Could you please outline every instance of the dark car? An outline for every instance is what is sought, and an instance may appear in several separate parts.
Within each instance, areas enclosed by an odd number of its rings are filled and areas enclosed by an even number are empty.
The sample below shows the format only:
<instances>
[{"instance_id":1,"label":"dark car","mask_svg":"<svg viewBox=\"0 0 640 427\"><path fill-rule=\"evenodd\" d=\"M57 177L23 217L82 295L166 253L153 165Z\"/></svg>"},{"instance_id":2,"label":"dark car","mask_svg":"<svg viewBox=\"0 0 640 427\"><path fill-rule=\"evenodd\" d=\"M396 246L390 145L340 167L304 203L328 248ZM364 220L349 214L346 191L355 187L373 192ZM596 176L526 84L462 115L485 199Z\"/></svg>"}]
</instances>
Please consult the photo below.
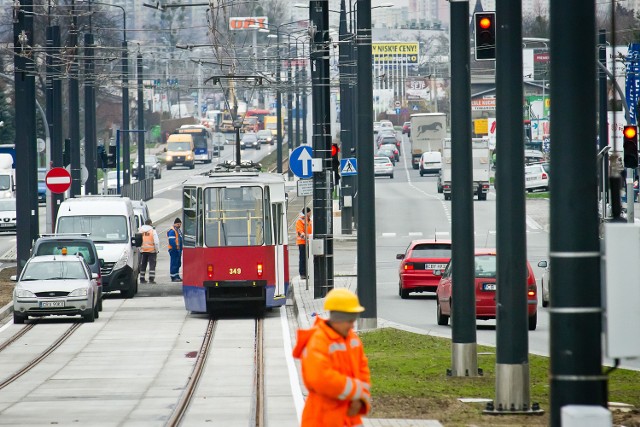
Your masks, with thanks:
<instances>
[{"instance_id":1,"label":"dark car","mask_svg":"<svg viewBox=\"0 0 640 427\"><path fill-rule=\"evenodd\" d=\"M92 273L96 273L98 276L96 280L98 288L98 310L102 311L102 291L101 264L104 262L99 258L97 250L93 241L88 234L47 234L39 237L34 244L32 252L32 256L52 255L57 255L65 253L71 255L80 254L88 266Z\"/></svg>"},{"instance_id":2,"label":"dark car","mask_svg":"<svg viewBox=\"0 0 640 427\"><path fill-rule=\"evenodd\" d=\"M391 161L393 165L394 167L396 162L395 159L395 154L393 151L386 149L381 149L376 152L375 156L382 157L388 157Z\"/></svg>"},{"instance_id":3,"label":"dark car","mask_svg":"<svg viewBox=\"0 0 640 427\"><path fill-rule=\"evenodd\" d=\"M240 144L241 150L243 150L247 148L253 148L257 150L261 150L261 146L255 133L245 133L242 138Z\"/></svg>"},{"instance_id":4,"label":"dark car","mask_svg":"<svg viewBox=\"0 0 640 427\"><path fill-rule=\"evenodd\" d=\"M400 149L401 141L395 136L382 136L384 137L378 139L378 147L385 144L391 144L395 145L398 149Z\"/></svg>"},{"instance_id":5,"label":"dark car","mask_svg":"<svg viewBox=\"0 0 640 427\"><path fill-rule=\"evenodd\" d=\"M438 286L440 279L440 275L435 275L434 270L442 271L449 262L451 257L452 245L451 240L437 240L421 239L412 241L409 245L404 254L397 254L396 258L402 260L399 267L399 295L404 299L408 297L410 292L435 292Z\"/></svg>"},{"instance_id":6,"label":"dark car","mask_svg":"<svg viewBox=\"0 0 640 427\"><path fill-rule=\"evenodd\" d=\"M400 152L394 144L382 144L379 148L379 150L388 150L393 152L394 156L394 159L397 163L399 160Z\"/></svg>"},{"instance_id":7,"label":"dark car","mask_svg":"<svg viewBox=\"0 0 640 427\"><path fill-rule=\"evenodd\" d=\"M404 122L402 128L402 134L407 134L409 138L410 137L411 127L411 123L409 122Z\"/></svg>"},{"instance_id":8,"label":"dark car","mask_svg":"<svg viewBox=\"0 0 640 427\"><path fill-rule=\"evenodd\" d=\"M46 186L45 179L47 171L47 169L45 168L38 168L37 172L38 194L38 199L39 203L45 203L46 201Z\"/></svg>"},{"instance_id":9,"label":"dark car","mask_svg":"<svg viewBox=\"0 0 640 427\"><path fill-rule=\"evenodd\" d=\"M145 154L145 168L147 176L152 176L156 179L161 179L161 165L156 156L151 154ZM133 164L131 172L133 177L137 179L139 161L137 157Z\"/></svg>"}]
</instances>

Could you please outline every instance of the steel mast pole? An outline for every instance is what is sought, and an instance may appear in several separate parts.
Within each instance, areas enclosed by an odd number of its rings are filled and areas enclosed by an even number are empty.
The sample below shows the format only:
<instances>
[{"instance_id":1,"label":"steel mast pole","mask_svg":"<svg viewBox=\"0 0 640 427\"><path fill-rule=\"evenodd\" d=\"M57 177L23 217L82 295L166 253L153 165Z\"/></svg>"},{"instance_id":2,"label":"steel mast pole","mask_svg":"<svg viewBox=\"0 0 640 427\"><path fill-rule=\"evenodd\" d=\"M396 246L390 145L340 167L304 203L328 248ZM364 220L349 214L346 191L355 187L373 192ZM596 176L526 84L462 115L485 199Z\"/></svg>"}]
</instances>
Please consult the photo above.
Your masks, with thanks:
<instances>
[{"instance_id":1,"label":"steel mast pole","mask_svg":"<svg viewBox=\"0 0 640 427\"><path fill-rule=\"evenodd\" d=\"M596 71L594 65L596 41L595 18L595 3L576 0L550 2L551 60L551 98L554 102L551 132L555 141L562 141L552 147L551 166L554 171L550 204L550 241L551 281L562 286L551 287L550 330L550 374L551 426L561 426L561 407L572 404L607 406L606 376L602 374L602 356L601 343L602 321L599 223L597 206L596 149Z\"/></svg>"},{"instance_id":2,"label":"steel mast pole","mask_svg":"<svg viewBox=\"0 0 640 427\"><path fill-rule=\"evenodd\" d=\"M453 281L457 284L452 289L453 302L451 315L452 331L452 376L478 376L476 332L474 241L474 229L472 169L470 83L469 0L451 0L450 5L451 39L451 129L452 183L451 203L452 209L452 258L457 266L453 271Z\"/></svg>"}]
</instances>

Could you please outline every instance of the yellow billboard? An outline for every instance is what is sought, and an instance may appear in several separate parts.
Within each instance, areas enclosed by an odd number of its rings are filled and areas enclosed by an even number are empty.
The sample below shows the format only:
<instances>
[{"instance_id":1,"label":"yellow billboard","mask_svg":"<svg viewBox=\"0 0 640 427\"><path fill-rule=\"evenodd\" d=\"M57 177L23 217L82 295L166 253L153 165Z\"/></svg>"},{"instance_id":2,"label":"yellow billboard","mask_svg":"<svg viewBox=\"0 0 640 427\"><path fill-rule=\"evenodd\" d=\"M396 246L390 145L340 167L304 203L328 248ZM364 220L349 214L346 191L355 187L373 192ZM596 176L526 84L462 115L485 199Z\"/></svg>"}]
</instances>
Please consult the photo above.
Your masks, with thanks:
<instances>
[{"instance_id":1,"label":"yellow billboard","mask_svg":"<svg viewBox=\"0 0 640 427\"><path fill-rule=\"evenodd\" d=\"M417 64L419 55L419 44L416 42L374 42L372 45L372 57L374 63L394 63Z\"/></svg>"}]
</instances>

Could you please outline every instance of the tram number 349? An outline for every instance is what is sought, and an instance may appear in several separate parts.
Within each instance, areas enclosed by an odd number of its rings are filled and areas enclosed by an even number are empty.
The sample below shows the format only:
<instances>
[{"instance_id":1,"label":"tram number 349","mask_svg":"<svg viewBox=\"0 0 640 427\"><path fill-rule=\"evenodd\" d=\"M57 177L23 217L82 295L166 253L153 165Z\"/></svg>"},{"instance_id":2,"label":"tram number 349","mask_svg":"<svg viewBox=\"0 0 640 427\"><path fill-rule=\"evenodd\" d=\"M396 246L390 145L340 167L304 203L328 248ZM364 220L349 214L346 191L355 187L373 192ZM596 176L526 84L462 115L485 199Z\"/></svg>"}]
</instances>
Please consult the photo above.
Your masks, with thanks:
<instances>
[{"instance_id":1,"label":"tram number 349","mask_svg":"<svg viewBox=\"0 0 640 427\"><path fill-rule=\"evenodd\" d=\"M242 274L242 272L241 268L230 268L229 270L229 274L232 275L238 275Z\"/></svg>"}]
</instances>

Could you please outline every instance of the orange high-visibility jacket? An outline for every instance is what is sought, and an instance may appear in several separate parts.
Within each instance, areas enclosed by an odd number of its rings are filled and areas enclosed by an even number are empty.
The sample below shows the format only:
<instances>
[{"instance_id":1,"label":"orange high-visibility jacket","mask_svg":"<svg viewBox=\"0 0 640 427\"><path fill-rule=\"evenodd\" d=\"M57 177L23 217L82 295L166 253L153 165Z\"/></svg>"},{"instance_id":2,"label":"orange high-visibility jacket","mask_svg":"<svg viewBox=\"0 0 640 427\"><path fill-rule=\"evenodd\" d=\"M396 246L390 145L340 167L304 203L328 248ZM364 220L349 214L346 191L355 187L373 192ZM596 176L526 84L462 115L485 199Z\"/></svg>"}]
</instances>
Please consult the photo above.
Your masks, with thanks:
<instances>
[{"instance_id":1,"label":"orange high-visibility jacket","mask_svg":"<svg viewBox=\"0 0 640 427\"><path fill-rule=\"evenodd\" d=\"M362 344L358 336L352 330L345 339L329 326L326 320L317 318L313 328L306 330L299 330L295 349L292 356L301 360L303 380L309 392L302 416L301 427L354 427L363 425L360 415L366 415L371 410L370 393L370 372ZM364 403L359 414L350 418L347 414L350 403L355 400L360 400Z\"/></svg>"},{"instance_id":2,"label":"orange high-visibility jacket","mask_svg":"<svg viewBox=\"0 0 640 427\"><path fill-rule=\"evenodd\" d=\"M311 219L307 220L307 232L305 233L305 214L300 214L296 222L296 245L303 245L307 243L304 236L306 234L307 240L311 236L312 230L312 224Z\"/></svg>"}]
</instances>

